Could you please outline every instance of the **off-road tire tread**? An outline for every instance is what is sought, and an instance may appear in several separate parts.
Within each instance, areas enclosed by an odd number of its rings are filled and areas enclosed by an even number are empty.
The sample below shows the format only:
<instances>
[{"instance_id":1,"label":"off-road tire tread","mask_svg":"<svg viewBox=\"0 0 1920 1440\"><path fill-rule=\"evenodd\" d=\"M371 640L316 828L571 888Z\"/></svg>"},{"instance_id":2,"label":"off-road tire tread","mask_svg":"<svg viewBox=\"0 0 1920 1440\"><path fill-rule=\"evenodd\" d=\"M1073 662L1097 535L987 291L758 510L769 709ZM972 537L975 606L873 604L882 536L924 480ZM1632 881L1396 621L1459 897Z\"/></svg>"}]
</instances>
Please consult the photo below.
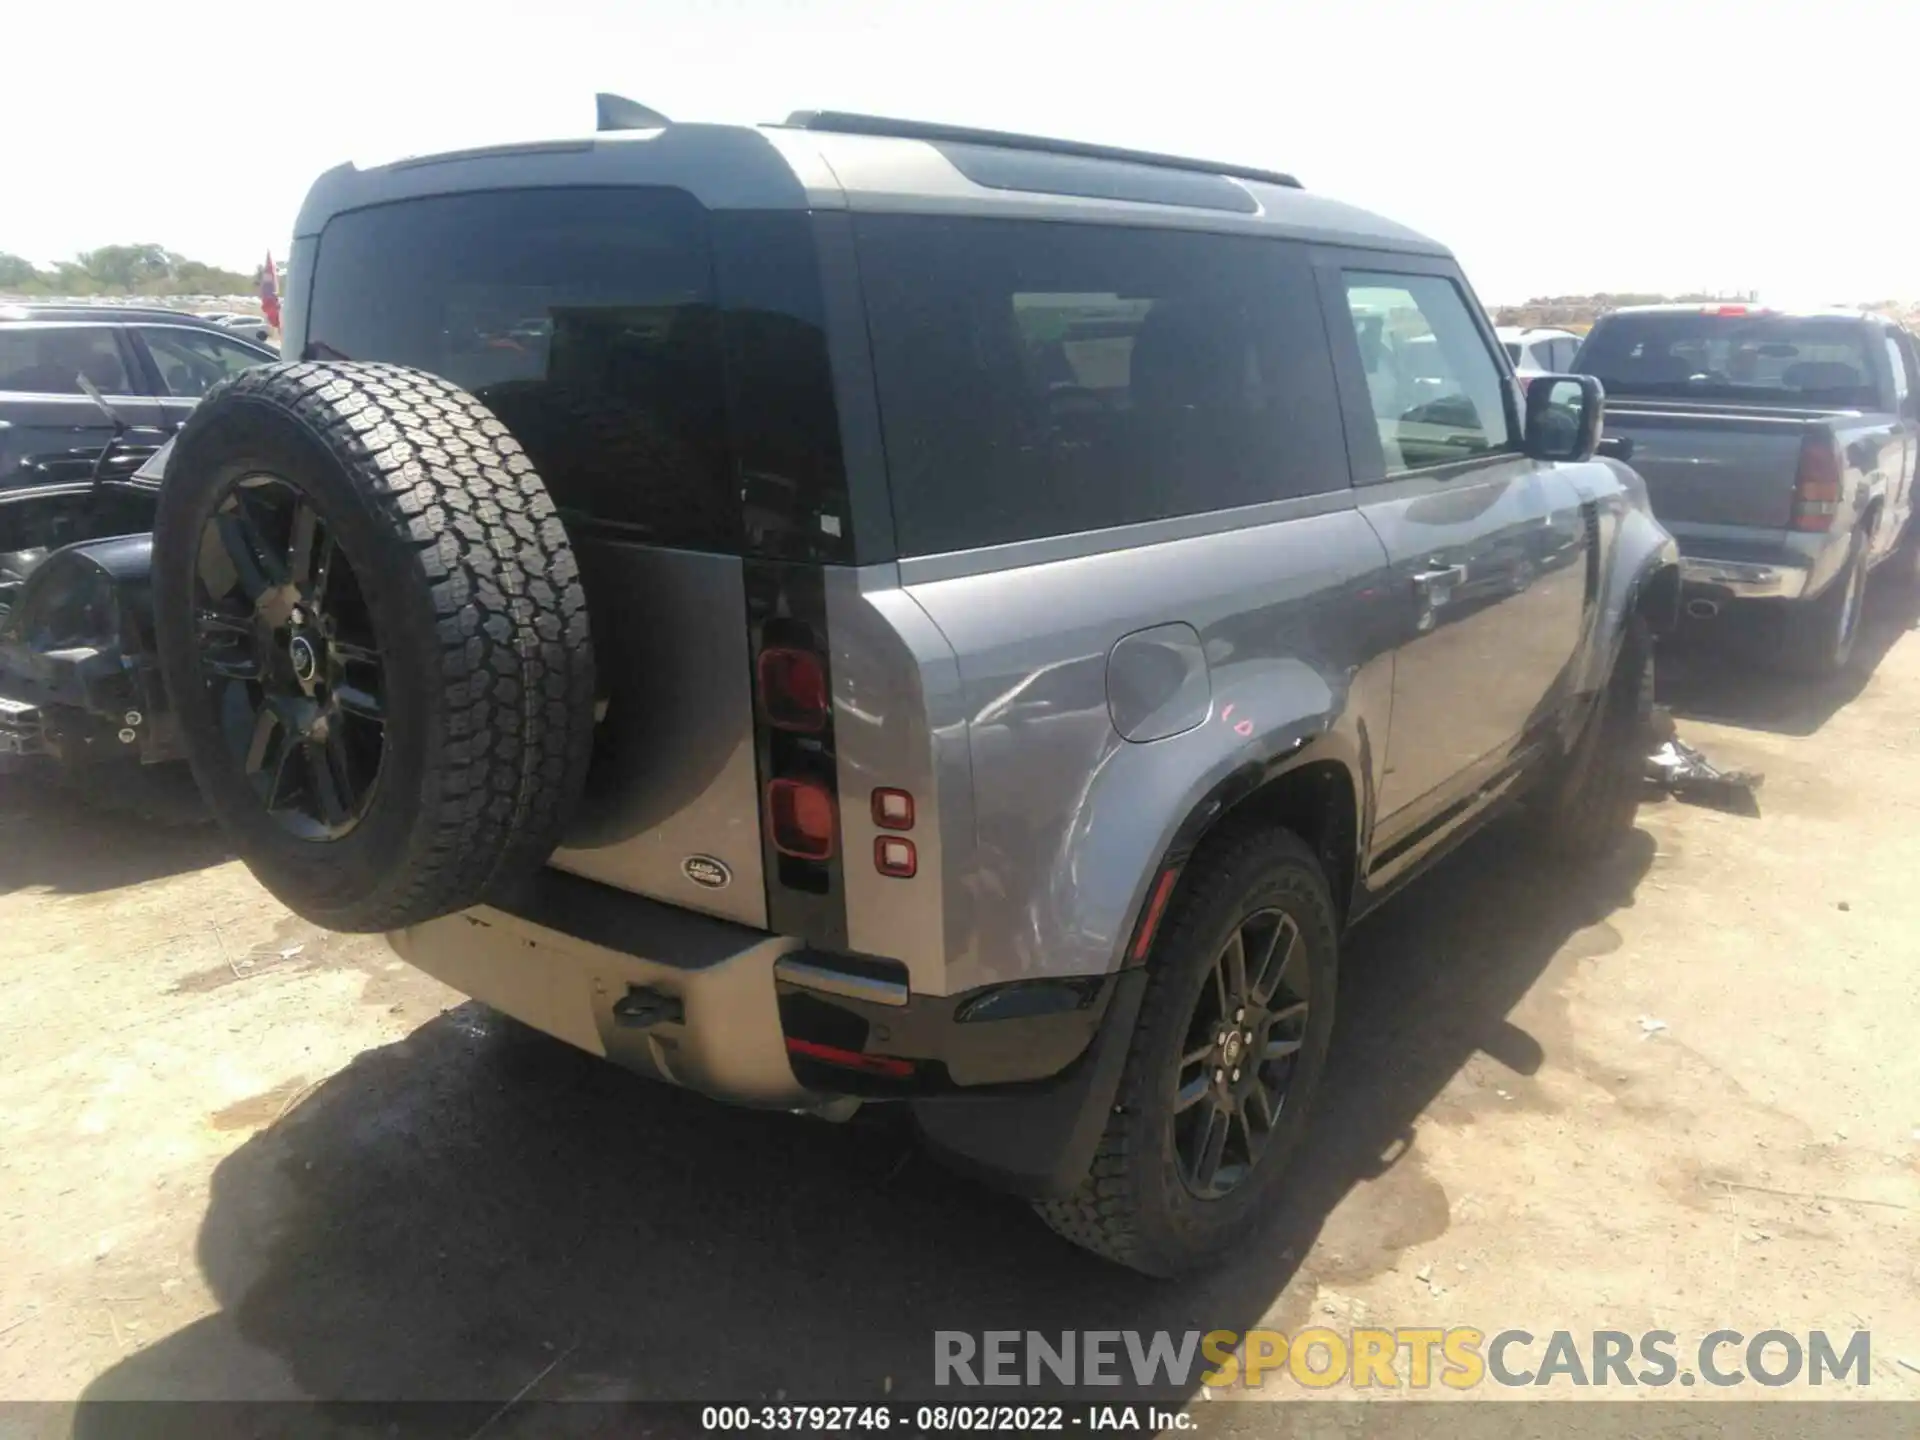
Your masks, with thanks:
<instances>
[{"instance_id":1,"label":"off-road tire tread","mask_svg":"<svg viewBox=\"0 0 1920 1440\"><path fill-rule=\"evenodd\" d=\"M1118 1094L1087 1176L1071 1194L1033 1203L1040 1217L1061 1237L1107 1259L1150 1275L1169 1276L1189 1267L1196 1257L1170 1255L1149 1244L1139 1228L1143 1183L1159 1183L1160 1156L1140 1156L1127 1117L1143 1103L1142 1087L1164 1079L1151 1073L1151 1016L1164 1007L1183 1003L1181 958L1214 922L1218 911L1246 887L1250 874L1283 857L1300 862L1297 880L1301 902L1316 908L1328 943L1337 931L1331 899L1312 850L1291 831L1261 825L1226 834L1209 843L1189 866L1153 945L1148 975Z\"/></svg>"},{"instance_id":2,"label":"off-road tire tread","mask_svg":"<svg viewBox=\"0 0 1920 1440\"><path fill-rule=\"evenodd\" d=\"M314 918L338 930L382 932L478 904L503 881L539 867L554 849L584 783L593 733L593 670L586 594L571 545L547 489L509 428L468 391L421 371L388 364L285 362L248 370L210 391L182 431L173 464L189 463L197 443L233 406L267 406L295 419L337 459L360 497L402 542L413 572L406 583L428 590L436 619L439 698L424 774L406 779L422 799L405 859L384 891L335 905L316 905Z\"/></svg>"}]
</instances>

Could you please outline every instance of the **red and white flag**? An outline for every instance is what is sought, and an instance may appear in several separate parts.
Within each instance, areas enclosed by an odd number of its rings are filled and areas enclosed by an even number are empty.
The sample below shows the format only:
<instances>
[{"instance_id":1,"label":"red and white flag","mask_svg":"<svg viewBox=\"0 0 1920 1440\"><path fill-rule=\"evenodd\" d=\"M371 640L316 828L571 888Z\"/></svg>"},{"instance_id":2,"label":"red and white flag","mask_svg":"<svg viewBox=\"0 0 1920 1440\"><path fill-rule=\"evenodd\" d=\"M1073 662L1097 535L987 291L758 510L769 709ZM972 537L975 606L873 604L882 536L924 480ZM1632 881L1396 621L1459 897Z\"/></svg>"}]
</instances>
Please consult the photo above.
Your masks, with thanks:
<instances>
[{"instance_id":1,"label":"red and white flag","mask_svg":"<svg viewBox=\"0 0 1920 1440\"><path fill-rule=\"evenodd\" d=\"M277 332L281 329L281 315L277 284L277 274L272 256L269 250L260 282L259 297L265 319L270 327Z\"/></svg>"}]
</instances>

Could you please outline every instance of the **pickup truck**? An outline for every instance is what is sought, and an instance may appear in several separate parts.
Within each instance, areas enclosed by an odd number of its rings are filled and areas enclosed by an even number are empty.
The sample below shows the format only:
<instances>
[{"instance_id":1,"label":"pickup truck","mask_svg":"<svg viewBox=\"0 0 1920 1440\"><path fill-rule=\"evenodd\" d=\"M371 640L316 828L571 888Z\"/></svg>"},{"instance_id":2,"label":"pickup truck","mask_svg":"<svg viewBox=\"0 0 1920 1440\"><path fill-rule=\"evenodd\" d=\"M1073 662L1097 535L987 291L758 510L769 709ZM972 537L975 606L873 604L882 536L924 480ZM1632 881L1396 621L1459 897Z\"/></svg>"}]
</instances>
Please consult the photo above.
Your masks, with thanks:
<instances>
[{"instance_id":1,"label":"pickup truck","mask_svg":"<svg viewBox=\"0 0 1920 1440\"><path fill-rule=\"evenodd\" d=\"M1920 344L1895 322L1855 311L1786 312L1754 305L1635 306L1599 319L1573 362L1575 371L1599 378L1607 394L1606 424L1611 438L1628 441L1632 464L1644 478L1655 515L1681 544L1686 613L1708 621L1723 611L1771 612L1777 653L1791 668L1815 675L1839 672L1852 657L1867 574L1895 554L1909 531L1920 429Z\"/></svg>"}]
</instances>

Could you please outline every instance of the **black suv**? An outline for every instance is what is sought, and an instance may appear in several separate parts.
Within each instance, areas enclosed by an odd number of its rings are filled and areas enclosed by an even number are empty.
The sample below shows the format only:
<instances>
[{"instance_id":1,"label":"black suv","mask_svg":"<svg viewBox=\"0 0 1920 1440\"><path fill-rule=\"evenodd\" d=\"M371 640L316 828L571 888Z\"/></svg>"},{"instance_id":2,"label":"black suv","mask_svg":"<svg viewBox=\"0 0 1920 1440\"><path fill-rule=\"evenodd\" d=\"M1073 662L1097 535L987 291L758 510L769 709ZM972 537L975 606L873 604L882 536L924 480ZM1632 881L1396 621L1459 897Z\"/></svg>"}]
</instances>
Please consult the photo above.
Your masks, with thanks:
<instances>
[{"instance_id":1,"label":"black suv","mask_svg":"<svg viewBox=\"0 0 1920 1440\"><path fill-rule=\"evenodd\" d=\"M0 306L0 493L66 479L87 479L98 451L111 434L112 424L80 382L83 375L132 427L170 431L178 427L210 387L240 370L278 358L273 350L198 317L159 307L68 305ZM115 461L125 470L138 464L138 452L128 449Z\"/></svg>"},{"instance_id":2,"label":"black suv","mask_svg":"<svg viewBox=\"0 0 1920 1440\"><path fill-rule=\"evenodd\" d=\"M182 423L210 388L235 374L278 358L273 350L195 316L157 307L74 305L0 306L0 673L10 677L9 698L0 702L0 770L13 758L43 752L62 760L122 753L150 761L174 758L147 685L144 638L137 621L122 627L118 612L127 594L114 578L144 556L156 489L135 472ZM64 557L32 586L41 602L33 615L16 612L32 578L51 554ZM68 723L49 726L41 718L41 705L67 706Z\"/></svg>"}]
</instances>

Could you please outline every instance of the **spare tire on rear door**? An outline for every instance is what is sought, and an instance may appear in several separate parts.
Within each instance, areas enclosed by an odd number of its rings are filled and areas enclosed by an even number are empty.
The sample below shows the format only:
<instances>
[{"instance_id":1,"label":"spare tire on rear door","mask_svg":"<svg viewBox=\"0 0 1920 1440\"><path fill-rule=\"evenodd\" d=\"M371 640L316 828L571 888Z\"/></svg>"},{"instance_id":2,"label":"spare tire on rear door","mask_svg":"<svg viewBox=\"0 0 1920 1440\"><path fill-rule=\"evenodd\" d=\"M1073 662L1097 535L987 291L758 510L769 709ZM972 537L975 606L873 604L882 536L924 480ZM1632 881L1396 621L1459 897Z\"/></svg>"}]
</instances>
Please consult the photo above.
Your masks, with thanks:
<instances>
[{"instance_id":1,"label":"spare tire on rear door","mask_svg":"<svg viewBox=\"0 0 1920 1440\"><path fill-rule=\"evenodd\" d=\"M193 770L208 805L258 879L299 915L334 929L379 932L468 907L544 861L557 843L581 791L591 747L594 687L586 598L570 543L546 488L508 428L471 394L424 372L374 363L278 363L248 371L210 392L178 437L158 504L152 574L158 649Z\"/></svg>"}]
</instances>

